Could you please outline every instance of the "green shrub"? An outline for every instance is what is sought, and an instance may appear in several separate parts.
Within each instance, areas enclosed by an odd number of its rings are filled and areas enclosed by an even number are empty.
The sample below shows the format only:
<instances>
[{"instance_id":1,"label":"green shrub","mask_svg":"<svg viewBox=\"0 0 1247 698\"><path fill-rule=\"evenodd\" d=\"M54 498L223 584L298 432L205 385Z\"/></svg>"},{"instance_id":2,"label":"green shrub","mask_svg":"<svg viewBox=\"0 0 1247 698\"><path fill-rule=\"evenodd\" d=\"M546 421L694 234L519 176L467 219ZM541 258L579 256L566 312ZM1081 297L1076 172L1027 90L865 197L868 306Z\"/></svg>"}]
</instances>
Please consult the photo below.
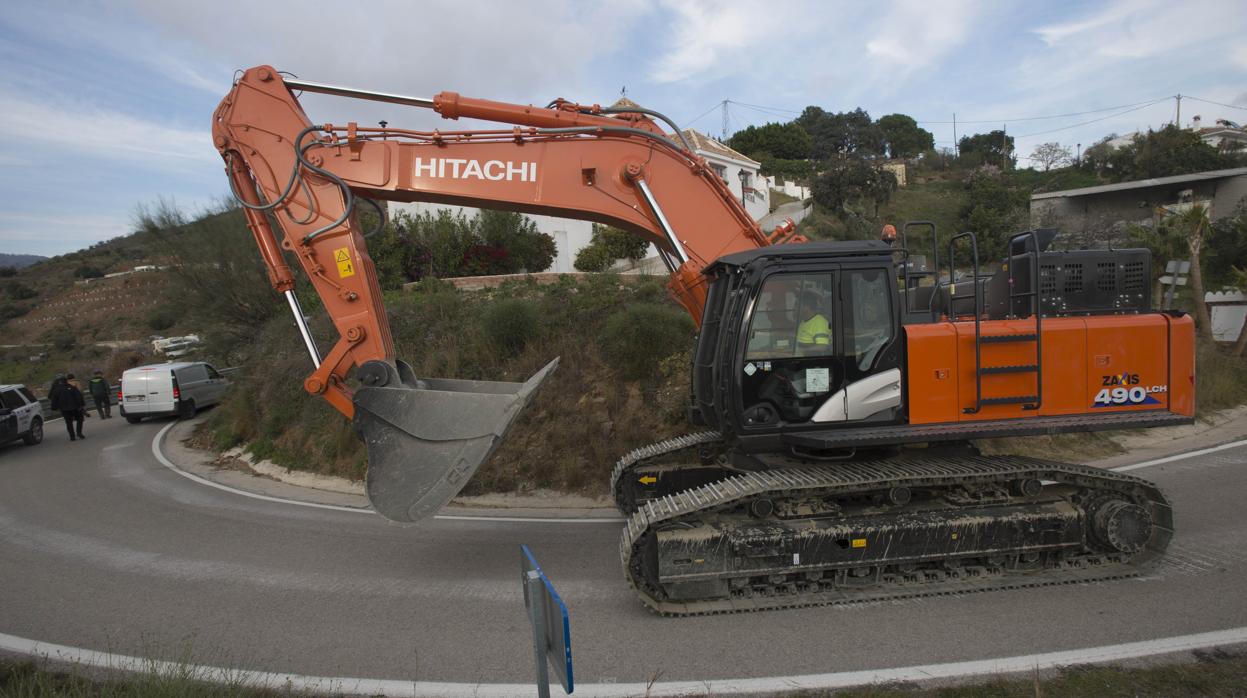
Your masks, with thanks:
<instances>
[{"instance_id":1,"label":"green shrub","mask_svg":"<svg viewBox=\"0 0 1247 698\"><path fill-rule=\"evenodd\" d=\"M672 307L649 303L632 305L616 313L607 319L602 335L601 350L614 368L625 378L632 380L659 377L659 363L670 355L688 349L694 328L692 321L685 312Z\"/></svg>"},{"instance_id":2,"label":"green shrub","mask_svg":"<svg viewBox=\"0 0 1247 698\"><path fill-rule=\"evenodd\" d=\"M176 313L171 308L163 307L152 312L147 319L148 326L155 331L162 331L171 327L176 323L178 318Z\"/></svg>"},{"instance_id":3,"label":"green shrub","mask_svg":"<svg viewBox=\"0 0 1247 698\"><path fill-rule=\"evenodd\" d=\"M484 332L491 342L507 355L517 355L533 339L540 333L541 314L537 305L529 300L515 298L501 300L490 305L485 311L482 319Z\"/></svg>"}]
</instances>

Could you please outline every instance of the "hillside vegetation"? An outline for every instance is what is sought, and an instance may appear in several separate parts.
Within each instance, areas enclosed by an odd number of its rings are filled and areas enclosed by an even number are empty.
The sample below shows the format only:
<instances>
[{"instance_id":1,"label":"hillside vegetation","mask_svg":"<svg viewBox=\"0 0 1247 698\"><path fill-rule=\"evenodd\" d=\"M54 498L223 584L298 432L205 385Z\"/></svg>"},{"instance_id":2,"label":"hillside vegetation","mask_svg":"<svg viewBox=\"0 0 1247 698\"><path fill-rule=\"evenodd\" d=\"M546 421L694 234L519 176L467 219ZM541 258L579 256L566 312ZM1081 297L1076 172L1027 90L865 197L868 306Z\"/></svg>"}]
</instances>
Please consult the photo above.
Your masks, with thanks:
<instances>
[{"instance_id":1,"label":"hillside vegetation","mask_svg":"<svg viewBox=\"0 0 1247 698\"><path fill-rule=\"evenodd\" d=\"M660 279L601 274L577 282L569 277L550 287L516 281L493 291L464 293L436 280L425 280L413 291L388 293L386 299L398 355L412 364L419 376L523 381L556 356L561 365L526 408L503 446L469 483L465 494L547 488L603 495L611 468L619 456L636 446L684 432L693 326L686 313L668 300ZM365 452L346 420L323 401L303 393L301 380L312 370L292 323L282 316L265 324L229 399L211 413L205 438L218 450L245 443L251 452L285 466L360 479L365 471ZM318 336L329 337L333 332L322 318L316 329Z\"/></svg>"}]
</instances>

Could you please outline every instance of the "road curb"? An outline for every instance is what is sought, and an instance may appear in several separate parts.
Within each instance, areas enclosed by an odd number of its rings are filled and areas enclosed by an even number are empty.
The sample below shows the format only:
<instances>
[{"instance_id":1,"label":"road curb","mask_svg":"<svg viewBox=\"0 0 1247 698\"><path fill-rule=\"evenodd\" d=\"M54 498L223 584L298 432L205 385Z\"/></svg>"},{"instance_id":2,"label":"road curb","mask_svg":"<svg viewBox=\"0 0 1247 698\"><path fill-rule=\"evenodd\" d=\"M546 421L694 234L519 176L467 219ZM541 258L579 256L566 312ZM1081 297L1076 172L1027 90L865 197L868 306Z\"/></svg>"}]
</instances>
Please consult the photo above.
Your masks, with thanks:
<instances>
[{"instance_id":1,"label":"road curb","mask_svg":"<svg viewBox=\"0 0 1247 698\"><path fill-rule=\"evenodd\" d=\"M576 684L577 696L616 698L639 696L749 695L837 689L900 682L917 683L1050 670L1068 666L1110 663L1247 643L1247 626L1138 642L1007 657L882 669L774 677L655 683L607 684ZM162 675L192 676L198 680L292 691L357 696L465 697L500 698L537 695L534 684L459 683L341 677L322 677L195 665L108 653L0 634L0 650L80 667L103 668L131 673L158 673Z\"/></svg>"},{"instance_id":2,"label":"road curb","mask_svg":"<svg viewBox=\"0 0 1247 698\"><path fill-rule=\"evenodd\" d=\"M173 472L198 484L245 497L275 503L367 515L377 515L372 509L335 505L266 495L222 484L190 472L178 466L164 454L162 446L164 438L180 422L174 421L162 428L152 440L151 451L156 460ZM431 517L436 520L501 523L607 523L620 524L624 520L618 516L606 517L540 516L474 514L443 513Z\"/></svg>"}]
</instances>

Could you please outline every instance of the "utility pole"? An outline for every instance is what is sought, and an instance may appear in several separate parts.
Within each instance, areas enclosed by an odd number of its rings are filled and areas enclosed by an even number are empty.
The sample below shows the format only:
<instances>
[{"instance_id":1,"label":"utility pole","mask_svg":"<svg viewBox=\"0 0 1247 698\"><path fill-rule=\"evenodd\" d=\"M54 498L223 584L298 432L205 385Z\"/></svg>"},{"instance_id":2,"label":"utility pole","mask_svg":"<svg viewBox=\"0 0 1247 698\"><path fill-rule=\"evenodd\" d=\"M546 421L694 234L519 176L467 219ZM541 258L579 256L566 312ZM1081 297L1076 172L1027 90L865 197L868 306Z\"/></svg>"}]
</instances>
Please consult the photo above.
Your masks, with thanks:
<instances>
[{"instance_id":1,"label":"utility pole","mask_svg":"<svg viewBox=\"0 0 1247 698\"><path fill-rule=\"evenodd\" d=\"M722 108L721 142L726 143L727 141L728 119L728 106L729 100L725 99L721 102Z\"/></svg>"},{"instance_id":2,"label":"utility pole","mask_svg":"<svg viewBox=\"0 0 1247 698\"><path fill-rule=\"evenodd\" d=\"M1008 156L1007 149L1007 124L1002 124L1002 171L1007 169Z\"/></svg>"},{"instance_id":3,"label":"utility pole","mask_svg":"<svg viewBox=\"0 0 1247 698\"><path fill-rule=\"evenodd\" d=\"M959 144L957 135L956 116L955 111L953 114L953 125L954 147L954 151L955 157L959 157Z\"/></svg>"},{"instance_id":4,"label":"utility pole","mask_svg":"<svg viewBox=\"0 0 1247 698\"><path fill-rule=\"evenodd\" d=\"M1180 130L1181 126L1181 122L1180 113L1182 95L1180 93L1175 96L1176 102L1176 117L1175 124Z\"/></svg>"}]
</instances>

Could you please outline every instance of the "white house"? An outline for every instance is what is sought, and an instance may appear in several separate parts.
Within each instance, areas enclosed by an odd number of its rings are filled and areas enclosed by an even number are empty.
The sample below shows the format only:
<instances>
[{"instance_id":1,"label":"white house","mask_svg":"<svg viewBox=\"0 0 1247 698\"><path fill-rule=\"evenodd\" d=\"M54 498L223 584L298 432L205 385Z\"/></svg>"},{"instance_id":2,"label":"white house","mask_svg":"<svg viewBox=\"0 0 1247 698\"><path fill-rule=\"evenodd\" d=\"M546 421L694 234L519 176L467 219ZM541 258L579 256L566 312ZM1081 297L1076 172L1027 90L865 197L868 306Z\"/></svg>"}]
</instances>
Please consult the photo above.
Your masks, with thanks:
<instances>
[{"instance_id":1,"label":"white house","mask_svg":"<svg viewBox=\"0 0 1247 698\"><path fill-rule=\"evenodd\" d=\"M759 174L759 163L748 158L725 145L693 129L684 129L682 133L698 155L703 156L736 197L743 200L746 209L754 220L759 220L769 213L770 197L767 179ZM557 249L556 258L549 271L556 272L573 272L576 254L590 243L593 225L587 221L542 215L525 214L536 223L538 230L554 237ZM395 211L405 211L411 214L447 210L470 217L475 215L477 209L466 207L428 203L392 203L388 206ZM640 273L666 274L667 270L660 262L655 249L651 245L647 258L635 264L622 262L616 267L625 271L634 270ZM611 107L639 107L627 98L618 101Z\"/></svg>"},{"instance_id":2,"label":"white house","mask_svg":"<svg viewBox=\"0 0 1247 698\"><path fill-rule=\"evenodd\" d=\"M693 129L685 129L681 132L690 143L697 154L703 157L737 197L743 201L746 209L755 221L759 220L769 212L770 204L769 186L767 180L759 174L760 163L754 161L724 144Z\"/></svg>"}]
</instances>

